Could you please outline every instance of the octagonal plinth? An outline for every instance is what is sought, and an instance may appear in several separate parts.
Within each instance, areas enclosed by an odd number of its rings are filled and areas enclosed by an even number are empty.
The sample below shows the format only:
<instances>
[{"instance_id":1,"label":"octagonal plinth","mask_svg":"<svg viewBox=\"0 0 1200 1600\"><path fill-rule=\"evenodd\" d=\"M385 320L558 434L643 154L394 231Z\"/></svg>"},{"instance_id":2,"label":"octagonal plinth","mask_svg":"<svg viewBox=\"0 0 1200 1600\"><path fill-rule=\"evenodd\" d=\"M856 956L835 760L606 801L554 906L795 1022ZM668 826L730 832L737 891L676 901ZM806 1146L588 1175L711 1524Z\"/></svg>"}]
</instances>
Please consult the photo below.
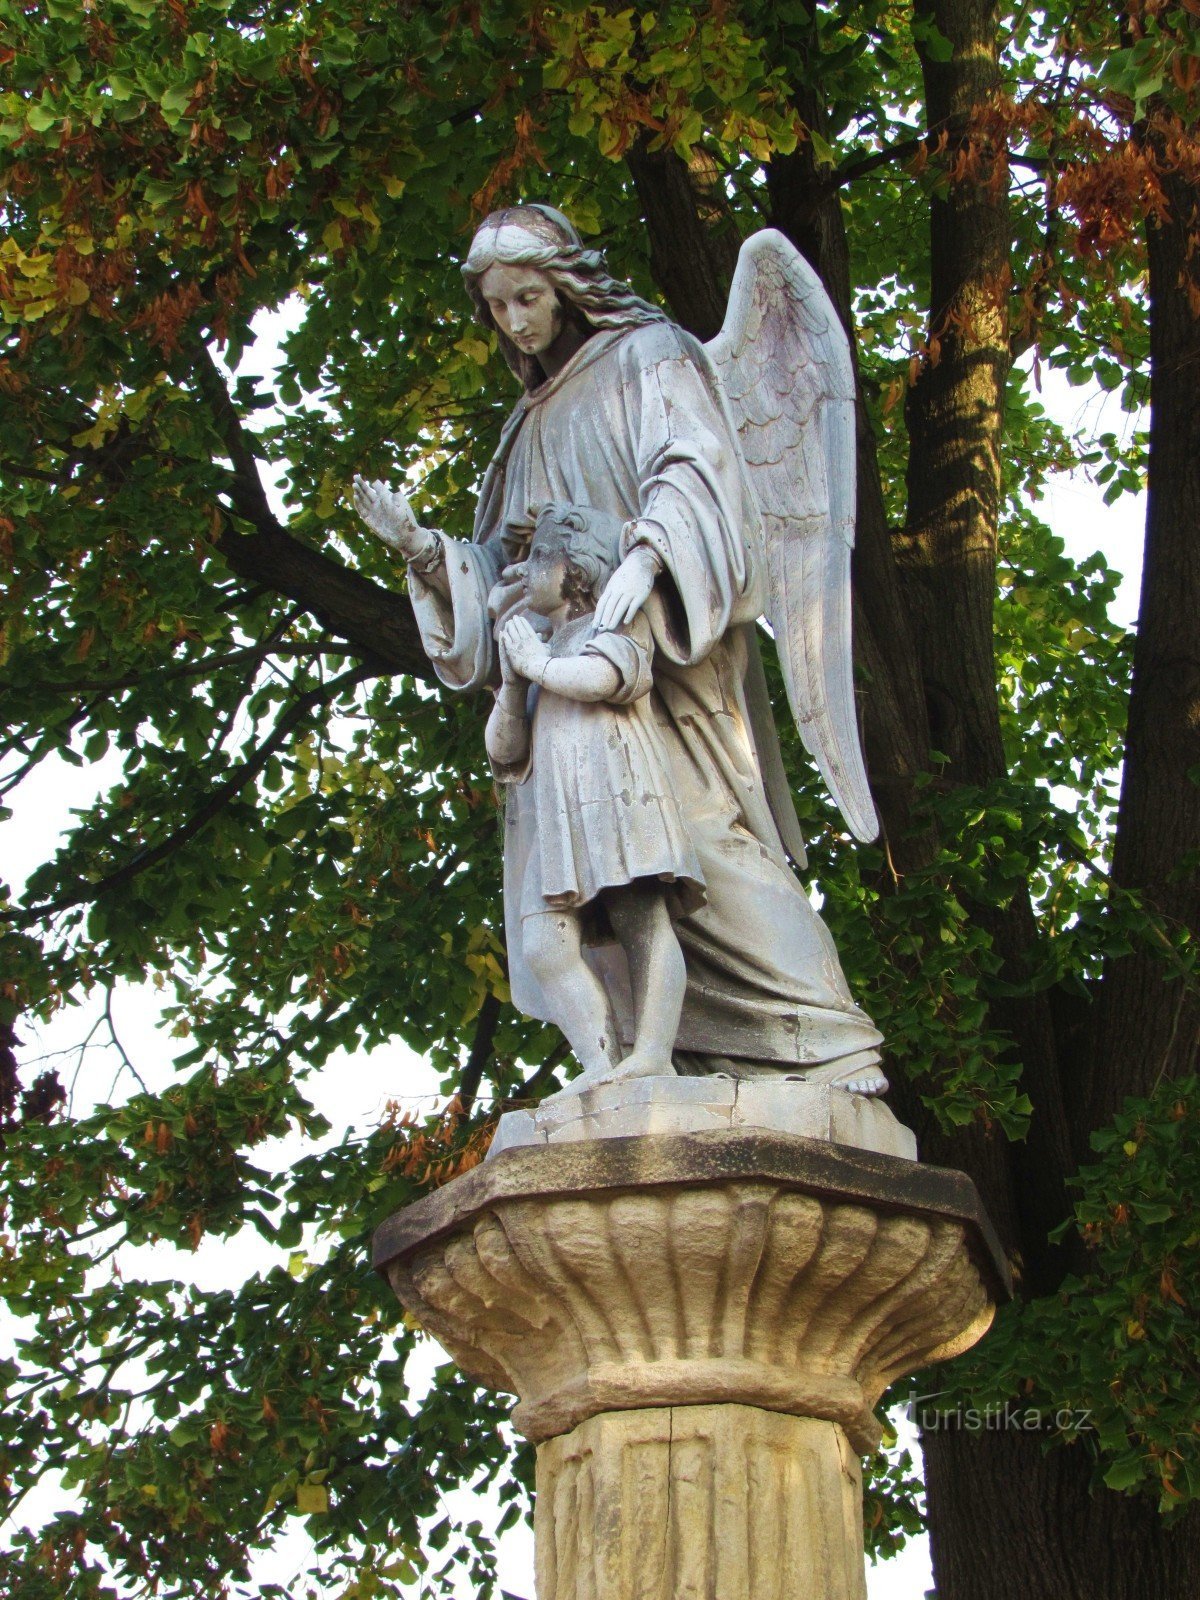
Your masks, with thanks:
<instances>
[{"instance_id":1,"label":"octagonal plinth","mask_svg":"<svg viewBox=\"0 0 1200 1600\"><path fill-rule=\"evenodd\" d=\"M405 1305L471 1376L519 1396L513 1423L539 1446L537 1531L539 1599L770 1595L856 1599L862 1592L860 1485L854 1451L868 1451L879 1439L872 1407L894 1378L966 1349L983 1334L1008 1286L1005 1266L972 1184L964 1175L799 1137L724 1131L512 1149L386 1221L375 1236L376 1261ZM758 1513L773 1518L782 1577L752 1579Z\"/></svg>"}]
</instances>

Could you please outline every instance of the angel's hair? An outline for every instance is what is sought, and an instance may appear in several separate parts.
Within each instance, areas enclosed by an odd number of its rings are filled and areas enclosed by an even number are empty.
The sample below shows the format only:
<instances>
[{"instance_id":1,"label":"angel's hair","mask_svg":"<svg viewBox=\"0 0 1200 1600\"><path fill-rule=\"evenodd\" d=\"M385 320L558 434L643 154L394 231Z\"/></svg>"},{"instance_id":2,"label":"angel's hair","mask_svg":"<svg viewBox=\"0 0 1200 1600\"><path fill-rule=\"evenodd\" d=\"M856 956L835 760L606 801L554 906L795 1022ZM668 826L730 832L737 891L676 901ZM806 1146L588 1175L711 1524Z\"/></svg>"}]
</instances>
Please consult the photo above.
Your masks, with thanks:
<instances>
[{"instance_id":1,"label":"angel's hair","mask_svg":"<svg viewBox=\"0 0 1200 1600\"><path fill-rule=\"evenodd\" d=\"M566 559L566 576L563 587L563 595L573 614L582 615L595 608L605 584L620 562L620 519L590 507L552 503L539 508L530 549L537 545L563 549Z\"/></svg>"},{"instance_id":2,"label":"angel's hair","mask_svg":"<svg viewBox=\"0 0 1200 1600\"><path fill-rule=\"evenodd\" d=\"M492 265L525 266L541 270L553 286L566 313L588 333L601 329L623 329L669 320L664 313L608 274L602 252L585 248L577 231L562 213L547 205L531 203L491 213L477 231L461 270L479 322L496 333L504 359L528 391L545 382L545 374L536 357L522 352L498 329L479 285L483 275Z\"/></svg>"}]
</instances>

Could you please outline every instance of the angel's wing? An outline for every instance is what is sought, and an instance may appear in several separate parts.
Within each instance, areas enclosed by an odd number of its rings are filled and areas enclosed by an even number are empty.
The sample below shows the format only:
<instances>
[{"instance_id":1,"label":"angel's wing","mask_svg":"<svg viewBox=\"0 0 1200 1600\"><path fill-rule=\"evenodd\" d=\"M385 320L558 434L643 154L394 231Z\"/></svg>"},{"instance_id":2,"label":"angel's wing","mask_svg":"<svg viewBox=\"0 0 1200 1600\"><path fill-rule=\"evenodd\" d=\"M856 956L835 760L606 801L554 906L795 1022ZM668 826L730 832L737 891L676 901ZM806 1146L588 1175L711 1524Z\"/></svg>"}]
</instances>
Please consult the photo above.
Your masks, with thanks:
<instances>
[{"instance_id":1,"label":"angel's wing","mask_svg":"<svg viewBox=\"0 0 1200 1600\"><path fill-rule=\"evenodd\" d=\"M866 842L877 837L878 823L865 772L856 717L852 677L850 561L854 539L856 462L854 377L847 337L817 274L780 232L764 229L743 243L722 331L706 346L729 399L764 521L768 574L767 616L774 633L790 704L806 749L813 756L853 835Z\"/></svg>"}]
</instances>

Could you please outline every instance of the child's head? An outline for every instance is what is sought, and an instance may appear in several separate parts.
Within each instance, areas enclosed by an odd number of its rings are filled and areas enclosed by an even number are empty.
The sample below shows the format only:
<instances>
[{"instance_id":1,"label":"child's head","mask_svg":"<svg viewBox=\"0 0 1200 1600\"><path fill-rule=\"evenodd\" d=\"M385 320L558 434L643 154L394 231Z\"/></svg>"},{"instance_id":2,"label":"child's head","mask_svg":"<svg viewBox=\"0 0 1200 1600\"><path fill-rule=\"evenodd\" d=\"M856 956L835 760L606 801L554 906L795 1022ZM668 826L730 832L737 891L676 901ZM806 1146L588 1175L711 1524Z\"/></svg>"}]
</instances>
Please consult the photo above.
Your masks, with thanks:
<instances>
[{"instance_id":1,"label":"child's head","mask_svg":"<svg viewBox=\"0 0 1200 1600\"><path fill-rule=\"evenodd\" d=\"M549 504L539 509L526 566L532 578L535 552L562 554L561 600L569 606L572 615L582 615L594 610L605 584L620 561L620 519L590 507L565 504Z\"/></svg>"}]
</instances>

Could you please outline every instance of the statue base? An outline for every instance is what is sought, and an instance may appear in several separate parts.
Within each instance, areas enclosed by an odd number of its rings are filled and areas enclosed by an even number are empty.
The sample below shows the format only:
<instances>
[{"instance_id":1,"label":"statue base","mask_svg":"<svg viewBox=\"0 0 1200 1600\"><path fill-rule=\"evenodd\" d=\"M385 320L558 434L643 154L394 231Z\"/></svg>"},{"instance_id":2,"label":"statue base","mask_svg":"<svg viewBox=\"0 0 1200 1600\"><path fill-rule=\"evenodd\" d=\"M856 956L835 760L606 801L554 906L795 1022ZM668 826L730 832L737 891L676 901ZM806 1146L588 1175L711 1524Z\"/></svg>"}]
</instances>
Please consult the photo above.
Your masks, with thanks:
<instances>
[{"instance_id":1,"label":"statue base","mask_svg":"<svg viewBox=\"0 0 1200 1600\"><path fill-rule=\"evenodd\" d=\"M502 1115L487 1159L513 1148L622 1137L660 1137L683 1134L751 1129L817 1140L916 1161L916 1136L898 1120L882 1100L782 1076L752 1078L663 1076L617 1080L584 1092L561 1091L530 1110L514 1110Z\"/></svg>"},{"instance_id":2,"label":"statue base","mask_svg":"<svg viewBox=\"0 0 1200 1600\"><path fill-rule=\"evenodd\" d=\"M385 1221L375 1237L375 1259L405 1306L483 1384L518 1394L513 1424L538 1446L538 1600L689 1600L693 1597L863 1600L861 1489L855 1457L879 1442L873 1406L894 1379L970 1347L983 1334L1008 1286L1005 1263L969 1178L898 1157L742 1127L681 1134L564 1140L508 1150Z\"/></svg>"}]
</instances>

